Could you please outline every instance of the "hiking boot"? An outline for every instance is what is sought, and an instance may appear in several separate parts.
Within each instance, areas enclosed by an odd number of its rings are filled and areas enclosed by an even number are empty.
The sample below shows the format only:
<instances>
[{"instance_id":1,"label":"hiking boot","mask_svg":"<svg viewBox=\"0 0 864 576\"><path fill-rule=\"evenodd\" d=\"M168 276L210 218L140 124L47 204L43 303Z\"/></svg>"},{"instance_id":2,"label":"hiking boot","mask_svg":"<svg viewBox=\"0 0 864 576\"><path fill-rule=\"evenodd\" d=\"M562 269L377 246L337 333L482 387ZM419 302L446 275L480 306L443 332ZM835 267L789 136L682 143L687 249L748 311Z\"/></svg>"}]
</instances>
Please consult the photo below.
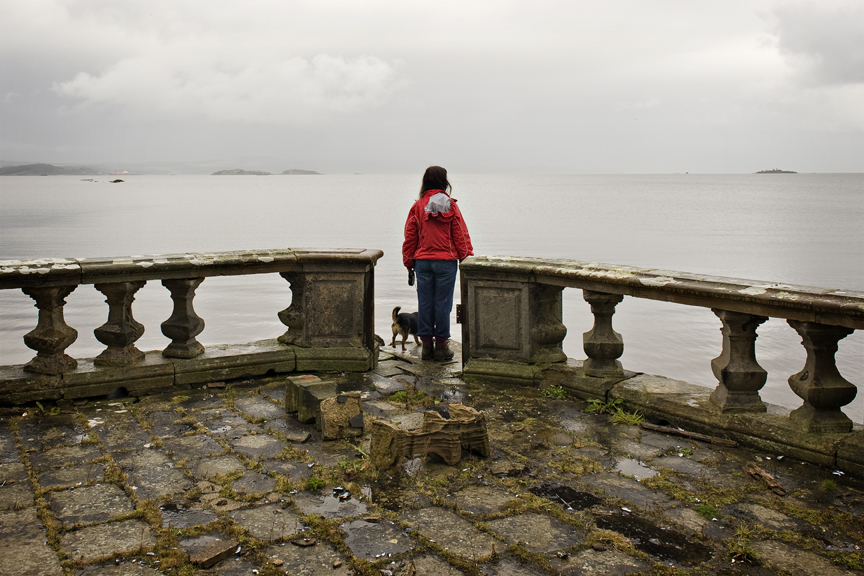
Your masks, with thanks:
<instances>
[{"instance_id":1,"label":"hiking boot","mask_svg":"<svg viewBox=\"0 0 864 576\"><path fill-rule=\"evenodd\" d=\"M429 340L423 340L422 343L421 360L433 360L434 354L433 342L430 338Z\"/></svg>"},{"instance_id":2,"label":"hiking boot","mask_svg":"<svg viewBox=\"0 0 864 576\"><path fill-rule=\"evenodd\" d=\"M451 361L454 357L454 353L449 347L447 339L441 340L436 339L434 351L434 360L439 361Z\"/></svg>"}]
</instances>

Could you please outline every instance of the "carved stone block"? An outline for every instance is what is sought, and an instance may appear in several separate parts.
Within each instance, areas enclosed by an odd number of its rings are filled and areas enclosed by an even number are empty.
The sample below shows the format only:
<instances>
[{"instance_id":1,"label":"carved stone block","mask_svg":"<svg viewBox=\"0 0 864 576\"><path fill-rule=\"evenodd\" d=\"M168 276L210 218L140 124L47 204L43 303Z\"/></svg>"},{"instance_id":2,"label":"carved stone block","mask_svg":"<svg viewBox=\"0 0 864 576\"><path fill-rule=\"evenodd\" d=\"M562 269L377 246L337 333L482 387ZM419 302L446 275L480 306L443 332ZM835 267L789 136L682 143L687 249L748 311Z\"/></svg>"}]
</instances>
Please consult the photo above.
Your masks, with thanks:
<instances>
[{"instance_id":1,"label":"carved stone block","mask_svg":"<svg viewBox=\"0 0 864 576\"><path fill-rule=\"evenodd\" d=\"M347 437L362 436L364 429L363 414L361 408L359 391L342 393L334 397L326 398L321 400L319 410L319 416L317 420L320 424L323 440L332 440Z\"/></svg>"},{"instance_id":2,"label":"carved stone block","mask_svg":"<svg viewBox=\"0 0 864 576\"><path fill-rule=\"evenodd\" d=\"M401 465L404 460L412 458L417 455L437 454L449 465L454 465L460 461L463 449L472 451L484 457L489 457L489 444L485 414L474 409L460 404L450 404L445 414L435 410L426 411L415 425L402 426L383 420L373 420L371 424L372 433L371 444L371 459L374 466L382 471Z\"/></svg>"},{"instance_id":3,"label":"carved stone block","mask_svg":"<svg viewBox=\"0 0 864 576\"><path fill-rule=\"evenodd\" d=\"M304 384L310 384L321 383L322 381L319 377L309 374L310 375L290 376L286 380L285 409L286 413L295 413L298 411L300 399L300 386Z\"/></svg>"},{"instance_id":4,"label":"carved stone block","mask_svg":"<svg viewBox=\"0 0 864 576\"><path fill-rule=\"evenodd\" d=\"M316 422L316 426L320 429L320 405L323 400L327 398L331 398L337 396L337 388L335 382L306 383L298 385L299 391L299 398L297 414L297 418L299 422L304 423Z\"/></svg>"}]
</instances>

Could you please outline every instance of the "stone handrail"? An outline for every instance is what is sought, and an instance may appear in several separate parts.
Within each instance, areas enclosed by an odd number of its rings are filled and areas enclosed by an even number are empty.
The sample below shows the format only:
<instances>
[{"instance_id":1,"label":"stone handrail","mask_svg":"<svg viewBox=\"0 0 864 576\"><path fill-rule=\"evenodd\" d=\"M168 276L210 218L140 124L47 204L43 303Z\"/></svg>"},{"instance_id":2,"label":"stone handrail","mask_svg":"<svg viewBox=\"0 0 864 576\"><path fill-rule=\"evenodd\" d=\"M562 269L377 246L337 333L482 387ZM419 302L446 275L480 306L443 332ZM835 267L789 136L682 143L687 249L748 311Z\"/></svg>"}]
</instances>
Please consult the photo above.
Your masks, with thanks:
<instances>
[{"instance_id":1,"label":"stone handrail","mask_svg":"<svg viewBox=\"0 0 864 576\"><path fill-rule=\"evenodd\" d=\"M580 288L594 315L594 327L582 337L587 360L568 382L585 396L604 397L614 385L636 374L625 372L618 359L623 353L623 338L611 328L616 305L628 296L710 308L722 323L723 346L719 356L710 363L718 382L706 409L723 414L766 413L767 407L758 394L768 375L755 359L756 328L770 317L784 318L799 333L808 356L803 369L789 378L790 387L805 403L788 416L797 427L809 433L843 433L853 431L853 423L840 409L855 398L857 388L841 376L834 361L838 341L864 326L864 292L844 291L569 260L509 257L470 257L460 264L463 308L463 361L465 374L506 376L517 379L542 380L544 371L567 361L561 345L568 329L562 323L562 291L564 287Z\"/></svg>"},{"instance_id":2,"label":"stone handrail","mask_svg":"<svg viewBox=\"0 0 864 576\"><path fill-rule=\"evenodd\" d=\"M377 362L374 328L374 266L383 253L379 250L349 249L284 249L274 250L97 258L41 259L25 261L0 261L0 289L19 289L35 300L39 311L37 327L23 337L26 345L38 353L26 366L0 366L0 402L19 402L51 398L72 398L109 393L121 386L131 393L145 393L174 386L188 386L217 379L296 370L368 370ZM292 303L277 315L289 329L276 340L236 346L206 348L195 339L205 326L192 307L196 290L208 276L278 273L290 283ZM65 323L63 313L66 297L79 286L91 284L107 297L108 321L93 333L107 347L97 358L78 361L64 352L77 339L77 331ZM144 353L134 346L145 330L131 315L135 293L150 280L161 280L174 302L173 314L160 326L171 342L161 353Z\"/></svg>"}]
</instances>

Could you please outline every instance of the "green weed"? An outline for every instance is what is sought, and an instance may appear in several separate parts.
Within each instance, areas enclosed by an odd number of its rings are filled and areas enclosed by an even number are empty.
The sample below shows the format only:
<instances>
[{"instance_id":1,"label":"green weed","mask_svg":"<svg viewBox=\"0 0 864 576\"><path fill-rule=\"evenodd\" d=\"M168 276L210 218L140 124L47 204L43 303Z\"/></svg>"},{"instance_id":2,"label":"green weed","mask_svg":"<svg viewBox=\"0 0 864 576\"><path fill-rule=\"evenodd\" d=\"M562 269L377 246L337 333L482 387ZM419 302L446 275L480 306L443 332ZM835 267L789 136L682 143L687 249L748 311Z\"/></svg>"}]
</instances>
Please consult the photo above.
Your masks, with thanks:
<instances>
[{"instance_id":1,"label":"green weed","mask_svg":"<svg viewBox=\"0 0 864 576\"><path fill-rule=\"evenodd\" d=\"M565 399L567 396L567 391L561 386L552 386L542 391L542 396L549 398L559 399Z\"/></svg>"}]
</instances>

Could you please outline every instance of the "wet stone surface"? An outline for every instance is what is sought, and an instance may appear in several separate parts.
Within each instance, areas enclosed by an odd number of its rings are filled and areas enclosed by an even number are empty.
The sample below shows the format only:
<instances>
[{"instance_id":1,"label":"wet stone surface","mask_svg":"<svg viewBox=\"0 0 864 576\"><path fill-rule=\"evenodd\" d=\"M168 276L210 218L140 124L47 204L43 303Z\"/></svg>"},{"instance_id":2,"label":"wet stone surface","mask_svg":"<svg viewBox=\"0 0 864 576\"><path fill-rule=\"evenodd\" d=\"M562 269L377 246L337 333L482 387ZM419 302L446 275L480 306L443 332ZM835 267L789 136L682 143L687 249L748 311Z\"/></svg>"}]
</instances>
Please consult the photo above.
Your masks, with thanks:
<instances>
[{"instance_id":1,"label":"wet stone surface","mask_svg":"<svg viewBox=\"0 0 864 576\"><path fill-rule=\"evenodd\" d=\"M30 406L0 409L0 574L46 574L52 576L134 576L183 573L193 576L275 574L378 576L412 567L416 576L536 576L550 574L698 574L707 576L833 574L861 573L864 532L864 480L745 448L730 449L611 422L608 414L589 414L580 400L543 398L539 389L489 381L464 383L458 376L459 364L420 363L412 344L405 353L388 348L376 374L324 374L342 390L361 390L366 419L379 415L410 426L424 409L458 400L487 414L491 456L488 460L466 452L454 467L422 454L411 460L411 473L374 471L369 464L370 436L324 442L314 424L303 424L284 412L285 377L226 382L223 388L186 389L170 395L46 404L41 412ZM743 470L752 462L773 475L788 494L779 496ZM189 542L204 536L220 539L213 549L195 556ZM407 399L392 403L386 391L403 388ZM745 563L735 550L752 555Z\"/></svg>"}]
</instances>

